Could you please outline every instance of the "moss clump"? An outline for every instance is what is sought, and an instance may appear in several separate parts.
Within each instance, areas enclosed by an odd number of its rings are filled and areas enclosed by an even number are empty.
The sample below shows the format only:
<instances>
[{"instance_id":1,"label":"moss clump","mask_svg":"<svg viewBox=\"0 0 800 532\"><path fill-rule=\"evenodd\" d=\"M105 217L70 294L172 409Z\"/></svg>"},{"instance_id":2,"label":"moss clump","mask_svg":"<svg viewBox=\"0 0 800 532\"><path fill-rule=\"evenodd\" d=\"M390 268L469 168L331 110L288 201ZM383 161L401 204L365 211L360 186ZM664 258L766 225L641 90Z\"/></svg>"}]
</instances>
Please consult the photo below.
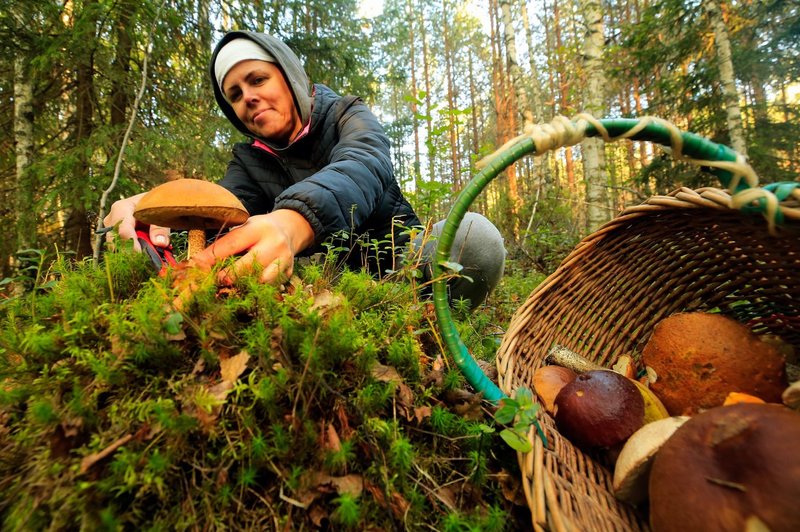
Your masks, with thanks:
<instances>
[{"instance_id":1,"label":"moss clump","mask_svg":"<svg viewBox=\"0 0 800 532\"><path fill-rule=\"evenodd\" d=\"M516 456L486 425L494 423L477 398L464 389L463 379L444 365L428 304L403 282L378 281L360 272L334 272L330 265L308 265L282 289L258 284L255 276L240 278L232 288L215 287L212 275L192 273L193 297L177 311L172 304L180 291L169 278L151 277L145 258L129 252L108 253L101 267L58 260L47 278L56 282L36 285L23 294L0 302L0 520L4 529L108 529L281 528L497 530L513 526L514 505L502 493L498 478L516 477ZM490 357L485 318L467 327Z\"/></svg>"}]
</instances>

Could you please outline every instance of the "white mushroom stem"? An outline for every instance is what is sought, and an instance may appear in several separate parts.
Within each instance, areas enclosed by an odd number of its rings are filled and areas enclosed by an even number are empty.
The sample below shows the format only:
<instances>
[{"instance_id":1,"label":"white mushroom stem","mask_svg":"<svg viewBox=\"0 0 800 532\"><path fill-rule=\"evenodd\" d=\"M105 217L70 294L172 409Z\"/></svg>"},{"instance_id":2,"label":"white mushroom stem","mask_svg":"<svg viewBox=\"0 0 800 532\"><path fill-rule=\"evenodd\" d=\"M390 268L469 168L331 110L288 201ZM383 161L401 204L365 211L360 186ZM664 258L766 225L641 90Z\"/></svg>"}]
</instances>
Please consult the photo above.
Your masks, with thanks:
<instances>
[{"instance_id":1,"label":"white mushroom stem","mask_svg":"<svg viewBox=\"0 0 800 532\"><path fill-rule=\"evenodd\" d=\"M192 229L188 231L187 261L206 247L206 237L204 229Z\"/></svg>"}]
</instances>

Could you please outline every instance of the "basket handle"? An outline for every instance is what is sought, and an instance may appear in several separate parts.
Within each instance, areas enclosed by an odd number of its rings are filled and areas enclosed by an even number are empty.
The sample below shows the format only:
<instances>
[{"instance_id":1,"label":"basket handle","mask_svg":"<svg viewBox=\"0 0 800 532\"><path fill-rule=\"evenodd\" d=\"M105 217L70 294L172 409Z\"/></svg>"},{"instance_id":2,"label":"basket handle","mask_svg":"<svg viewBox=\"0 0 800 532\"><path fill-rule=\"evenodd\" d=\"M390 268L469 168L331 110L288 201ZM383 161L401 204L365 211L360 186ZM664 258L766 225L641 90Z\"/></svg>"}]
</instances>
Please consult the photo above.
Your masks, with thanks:
<instances>
[{"instance_id":1,"label":"basket handle","mask_svg":"<svg viewBox=\"0 0 800 532\"><path fill-rule=\"evenodd\" d=\"M459 194L447 217L439 237L433 268L433 300L440 332L450 354L469 383L489 401L496 402L507 395L482 372L457 332L450 308L444 275L444 264L448 261L456 232L469 207L488 184L508 166L528 154L539 155L547 151L577 144L587 137L600 136L607 142L626 138L651 141L668 147L675 159L685 159L708 168L733 195L732 204L734 208L765 213L771 228L782 221L782 214L777 202L790 196L800 197L800 183L781 183L759 188L757 175L741 155L726 146L718 144L698 135L679 131L676 126L665 120L653 117L645 117L638 119L596 119L590 115L580 114L572 121L561 115L549 123L526 127L525 133L509 141L492 154L477 163L479 171Z\"/></svg>"}]
</instances>

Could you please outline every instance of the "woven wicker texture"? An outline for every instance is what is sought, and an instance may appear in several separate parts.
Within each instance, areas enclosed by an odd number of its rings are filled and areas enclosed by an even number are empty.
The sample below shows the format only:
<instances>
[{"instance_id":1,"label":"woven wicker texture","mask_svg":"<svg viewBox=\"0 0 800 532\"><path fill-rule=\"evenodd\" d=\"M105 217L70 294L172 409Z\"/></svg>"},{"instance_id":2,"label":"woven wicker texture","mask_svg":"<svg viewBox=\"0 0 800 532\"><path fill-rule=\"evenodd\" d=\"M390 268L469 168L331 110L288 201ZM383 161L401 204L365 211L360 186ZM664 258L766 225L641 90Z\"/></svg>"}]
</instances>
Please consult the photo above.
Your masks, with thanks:
<instances>
[{"instance_id":1,"label":"woven wicker texture","mask_svg":"<svg viewBox=\"0 0 800 532\"><path fill-rule=\"evenodd\" d=\"M532 389L533 373L544 364L551 345L560 344L608 368L622 354L638 354L658 321L676 312L715 309L748 325L755 332L776 334L800 352L800 215L796 199L780 206L789 215L775 235L769 234L765 218L731 209L728 192L713 188L694 190L683 188L667 196L657 196L628 210L582 241L515 313L498 353L499 385L509 395L522 386ZM535 529L562 530L635 530L648 528L643 514L615 500L611 487L611 472L594 458L583 453L558 434L552 419L542 412L541 422L548 439L548 448L531 435L534 451L518 457Z\"/></svg>"}]
</instances>

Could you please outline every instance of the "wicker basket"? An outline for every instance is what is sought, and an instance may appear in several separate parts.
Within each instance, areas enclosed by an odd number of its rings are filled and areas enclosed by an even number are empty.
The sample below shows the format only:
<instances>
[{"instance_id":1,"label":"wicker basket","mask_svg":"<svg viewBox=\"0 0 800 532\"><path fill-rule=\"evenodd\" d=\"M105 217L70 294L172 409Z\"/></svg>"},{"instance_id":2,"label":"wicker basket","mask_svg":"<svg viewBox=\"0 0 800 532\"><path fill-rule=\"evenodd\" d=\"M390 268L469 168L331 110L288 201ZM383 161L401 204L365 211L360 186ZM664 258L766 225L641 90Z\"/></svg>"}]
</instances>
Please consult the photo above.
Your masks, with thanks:
<instances>
[{"instance_id":1,"label":"wicker basket","mask_svg":"<svg viewBox=\"0 0 800 532\"><path fill-rule=\"evenodd\" d=\"M514 315L498 353L500 388L509 395L521 386L531 389L534 372L545 363L546 356L553 343L562 345L608 368L620 355L638 353L658 320L677 312L716 309L749 325L756 333L775 333L800 352L800 219L790 219L772 235L764 218L729 208L731 198L725 190L711 188L692 190L683 188L667 196L658 196L628 210L582 241L552 274L540 285ZM635 530L648 528L645 514L615 500L611 486L611 472L598 461L580 451L559 434L552 419L543 412L540 421L549 443L547 448L535 437L533 452L519 455L523 481L535 528L554 530ZM797 208L796 203L782 205L792 211Z\"/></svg>"},{"instance_id":2,"label":"wicker basket","mask_svg":"<svg viewBox=\"0 0 800 532\"><path fill-rule=\"evenodd\" d=\"M554 344L563 346L609 368L621 354L638 354L658 321L676 312L715 310L746 324L757 334L774 334L800 351L800 183L792 182L759 187L757 175L736 152L690 133L681 133L671 123L655 118L599 120L580 114L575 122L559 116L548 124L534 125L487 158L480 171L458 196L440 235L435 266L434 299L441 336L468 382L493 403L523 387L532 389L533 376ZM449 308L443 264L448 260L454 236L465 212L488 183L519 158L580 142L585 136L601 136L607 141L623 138L651 141L669 147L676 158L686 157L710 169L735 195L719 188L681 189L667 196L657 196L626 211L583 240L515 313L498 352L499 388L484 375L460 339ZM518 453L523 485L535 530L647 530L646 514L617 500L612 493L612 474L598 458L583 453L558 433L552 418L542 412L538 427L548 440L545 444L530 427L531 453Z\"/></svg>"}]
</instances>

